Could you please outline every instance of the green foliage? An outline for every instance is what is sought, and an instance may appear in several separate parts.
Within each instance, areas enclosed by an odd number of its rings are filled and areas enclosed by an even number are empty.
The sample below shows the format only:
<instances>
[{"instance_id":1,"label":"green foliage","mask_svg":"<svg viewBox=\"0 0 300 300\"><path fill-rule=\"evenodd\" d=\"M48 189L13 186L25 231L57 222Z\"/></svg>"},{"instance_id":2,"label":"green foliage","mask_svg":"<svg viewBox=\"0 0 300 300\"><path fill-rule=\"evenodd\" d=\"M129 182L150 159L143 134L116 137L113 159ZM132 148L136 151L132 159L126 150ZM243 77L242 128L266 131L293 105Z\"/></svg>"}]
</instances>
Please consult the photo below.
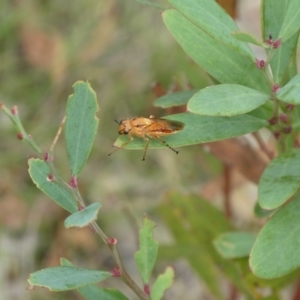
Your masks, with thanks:
<instances>
[{"instance_id":1,"label":"green foliage","mask_svg":"<svg viewBox=\"0 0 300 300\"><path fill-rule=\"evenodd\" d=\"M195 94L197 90L187 90L189 91L184 91L176 92L169 94L163 95L165 96L160 97L154 101L153 105L158 107L167 108L187 104L191 97Z\"/></svg>"},{"instance_id":2,"label":"green foliage","mask_svg":"<svg viewBox=\"0 0 300 300\"><path fill-rule=\"evenodd\" d=\"M152 291L151 294L151 299L154 300L158 300L163 299L163 296L166 289L170 288L173 283L175 274L173 268L169 267L168 267L165 272L164 274L159 275L154 284L153 285Z\"/></svg>"},{"instance_id":3,"label":"green foliage","mask_svg":"<svg viewBox=\"0 0 300 300\"><path fill-rule=\"evenodd\" d=\"M245 281L241 276L239 268L235 263L225 260L218 254L213 245L212 241L222 234L231 230L231 226L229 222L221 212L204 199L194 195L187 196L177 193L172 193L167 195L164 202L159 208L159 212L162 217L172 232L175 239L175 244L168 246L164 246L160 247L159 258L164 259L172 260L184 257L188 260L193 268L205 282L208 287L216 299L225 299L223 294L220 290L219 286L220 266L223 271L234 283L237 288L251 299L251 293Z\"/></svg>"},{"instance_id":4,"label":"green foliage","mask_svg":"<svg viewBox=\"0 0 300 300\"><path fill-rule=\"evenodd\" d=\"M286 15L286 11L287 11L290 5L290 1L272 0L263 0L261 5L262 9L262 37L264 41L271 35L274 40L278 38L282 28L284 20L288 20ZM278 83L282 83L283 77L284 74L288 65L291 60L292 56L297 57L297 53L295 50L298 38L298 34L296 32L295 35L289 39L288 39L275 51L270 50L268 53L270 55L272 52L272 58L270 61L270 65L272 69L272 73L274 77L274 82ZM293 60L292 63L296 65L296 60Z\"/></svg>"},{"instance_id":5,"label":"green foliage","mask_svg":"<svg viewBox=\"0 0 300 300\"><path fill-rule=\"evenodd\" d=\"M296 0L290 0L287 9L284 20L279 33L279 38L284 42L286 41L300 29L300 21L299 17L300 11L299 2Z\"/></svg>"},{"instance_id":6,"label":"green foliage","mask_svg":"<svg viewBox=\"0 0 300 300\"><path fill-rule=\"evenodd\" d=\"M257 234L242 232L228 232L218 236L214 241L214 245L219 254L223 257L227 259L233 259L250 256L249 255L255 240L257 236Z\"/></svg>"},{"instance_id":7,"label":"green foliage","mask_svg":"<svg viewBox=\"0 0 300 300\"><path fill-rule=\"evenodd\" d=\"M73 227L77 227L81 228L86 226L96 220L99 211L101 206L101 204L96 202L86 207L82 210L74 213L67 218L64 223L65 227L68 228Z\"/></svg>"},{"instance_id":8,"label":"green foliage","mask_svg":"<svg viewBox=\"0 0 300 300\"><path fill-rule=\"evenodd\" d=\"M77 211L77 207L73 197L70 191L57 182L55 176L52 172L51 167L44 161L40 159L29 159L29 173L32 180L37 186L41 190L59 205L68 211L72 213ZM49 175L54 177L52 181L49 177Z\"/></svg>"},{"instance_id":9,"label":"green foliage","mask_svg":"<svg viewBox=\"0 0 300 300\"><path fill-rule=\"evenodd\" d=\"M146 217L144 217L143 222L143 226L140 232L139 237L140 245L140 249L134 256L136 262L142 279L144 284L149 284L152 271L156 260L158 249L158 243L153 237L153 231L155 224L150 220Z\"/></svg>"},{"instance_id":10,"label":"green foliage","mask_svg":"<svg viewBox=\"0 0 300 300\"><path fill-rule=\"evenodd\" d=\"M300 261L298 253L300 242L298 227L300 228L299 214L300 204L300 198L296 198L276 212L270 220L266 224L260 232L254 245L250 255L250 267L254 273L259 277L269 279L281 277L291 272L300 267Z\"/></svg>"},{"instance_id":11,"label":"green foliage","mask_svg":"<svg viewBox=\"0 0 300 300\"><path fill-rule=\"evenodd\" d=\"M114 289L102 288L101 288L94 284L89 284L89 285L82 287L81 287L77 289L80 294L87 300L101 299L110 300L128 300L128 298L123 295L120 291ZM73 264L65 258L61 258L61 264L62 266L73 267Z\"/></svg>"},{"instance_id":12,"label":"green foliage","mask_svg":"<svg viewBox=\"0 0 300 300\"><path fill-rule=\"evenodd\" d=\"M207 33L200 27L198 27L190 21L191 17L186 18L176 10L171 9L164 12L163 15L164 22L174 37L187 53L196 63L200 65L212 76L221 83L233 83L243 85L266 93L270 93L270 89L262 71L258 69L247 51L241 45L238 49L236 43L243 44L235 39L231 35L223 35L223 29L227 25L223 24L218 27L213 26L215 30L220 30L219 34L224 36L221 41ZM192 10L195 12L200 11L206 13L203 6L198 10ZM187 2L196 2L194 1L184 1ZM208 2L214 3L212 0Z\"/></svg>"},{"instance_id":13,"label":"green foliage","mask_svg":"<svg viewBox=\"0 0 300 300\"><path fill-rule=\"evenodd\" d=\"M158 254L158 243L153 237L154 223L145 217L139 234L140 248L134 256L143 285L141 289L129 275L123 265L117 246L117 239L107 237L96 221L101 204L97 202L86 207L78 188L78 179L91 151L98 127L96 94L89 84L81 81L74 84L74 94L69 97L66 112L65 136L71 174L71 180L65 180L53 164L54 150L59 133L55 138L49 152L45 155L26 132L19 118L16 106L10 110L0 102L0 107L10 119L18 131L18 136L34 149L39 157L29 159L29 174L36 186L59 205L72 214L65 221L65 227L88 227L100 237L111 252L116 267L110 272L77 268L65 259L60 267L49 268L31 274L28 282L33 286L42 286L54 291L77 290L86 299L127 299L120 291L100 288L94 284L113 276L118 277L142 300L160 300L174 281L174 269L168 266L165 272L157 277L151 289L150 284L156 259L174 260L185 257L196 273L200 276L216 299L227 299L221 287L221 275L226 276L247 299L278 299L278 290L297 277L300 265L299 252L300 241L298 232L300 199L296 194L300 185L300 151L293 149L299 145L298 137L300 129L299 107L293 107L300 104L300 76L297 72L297 59L299 52L300 8L298 0L261 0L262 42L245 32L241 32L236 24L216 2L211 0L168 0L172 7L162 12L162 18L168 30L187 54L219 84L199 90L195 89L165 95L154 102L155 106L166 108L187 104L188 112L166 116L165 119L182 122L185 128L173 134L167 134L162 138L172 147L181 147L233 138L265 128L276 136L278 156L269 163L260 180L258 188L258 202L255 208L256 216L270 218L258 233L232 232L233 226L221 211L199 196L177 192L169 193L157 210L174 237L174 245L163 245ZM265 49L267 56L265 61L256 60L248 42ZM144 149L146 144L142 138L135 138L123 147L129 149ZM149 148L163 148L167 146L157 139L150 139ZM262 298L257 289L265 286L270 287L272 295ZM119 148L130 139L121 135L114 144ZM161 127L157 131L150 131L150 135L167 133ZM162 8L151 1L139 0L138 2ZM247 264L250 255L250 270ZM271 157L262 145L263 150Z\"/></svg>"},{"instance_id":14,"label":"green foliage","mask_svg":"<svg viewBox=\"0 0 300 300\"><path fill-rule=\"evenodd\" d=\"M104 288L100 288L94 285L88 285L90 286L83 287L78 289L79 293L87 300L103 299L108 300L128 300L128 298L122 294L119 290L113 289Z\"/></svg>"},{"instance_id":15,"label":"green foliage","mask_svg":"<svg viewBox=\"0 0 300 300\"><path fill-rule=\"evenodd\" d=\"M258 192L258 201L260 206L265 209L271 210L277 208L290 198L297 191L300 186L300 171L299 167L300 161L300 151L295 151L288 154L284 154L280 155L273 160L268 166L265 170L260 180Z\"/></svg>"},{"instance_id":16,"label":"green foliage","mask_svg":"<svg viewBox=\"0 0 300 300\"><path fill-rule=\"evenodd\" d=\"M30 285L34 286L38 286L45 287L52 291L62 291L75 289L94 283L100 282L112 276L109 272L99 271L67 266L62 266L58 267L49 268L30 274L28 281Z\"/></svg>"},{"instance_id":17,"label":"green foliage","mask_svg":"<svg viewBox=\"0 0 300 300\"><path fill-rule=\"evenodd\" d=\"M280 89L277 96L281 101L292 104L299 105L300 103L299 89L300 87L300 74L298 74L289 81L285 86Z\"/></svg>"},{"instance_id":18,"label":"green foliage","mask_svg":"<svg viewBox=\"0 0 300 300\"><path fill-rule=\"evenodd\" d=\"M72 175L78 177L87 159L90 152L97 132L98 122L99 122L96 114L99 108L97 102L95 93L91 88L89 83L78 82L74 84L74 94L69 97L67 105L66 114L67 117L65 127L66 144Z\"/></svg>"},{"instance_id":19,"label":"green foliage","mask_svg":"<svg viewBox=\"0 0 300 300\"><path fill-rule=\"evenodd\" d=\"M188 104L188 110L191 112L202 115L215 116L230 116L243 114L251 111L261 106L269 100L270 96L249 88L240 85L228 84L222 84L210 87L209 87L198 92L191 98Z\"/></svg>"},{"instance_id":20,"label":"green foliage","mask_svg":"<svg viewBox=\"0 0 300 300\"><path fill-rule=\"evenodd\" d=\"M264 43L257 39L252 35L246 32L238 31L236 31L232 33L233 37L234 37L238 40L244 42L259 46L261 47L268 48L268 45L264 44Z\"/></svg>"}]
</instances>

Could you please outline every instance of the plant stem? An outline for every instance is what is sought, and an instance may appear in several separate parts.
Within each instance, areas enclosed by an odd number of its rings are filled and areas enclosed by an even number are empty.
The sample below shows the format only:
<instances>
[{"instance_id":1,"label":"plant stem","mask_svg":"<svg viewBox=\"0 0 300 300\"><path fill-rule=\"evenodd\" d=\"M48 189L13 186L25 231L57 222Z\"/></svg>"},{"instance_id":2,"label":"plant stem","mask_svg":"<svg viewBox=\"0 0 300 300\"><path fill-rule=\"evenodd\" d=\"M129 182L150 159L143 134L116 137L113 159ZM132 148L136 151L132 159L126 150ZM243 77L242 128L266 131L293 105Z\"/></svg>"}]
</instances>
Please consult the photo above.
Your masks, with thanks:
<instances>
[{"instance_id":1,"label":"plant stem","mask_svg":"<svg viewBox=\"0 0 300 300\"><path fill-rule=\"evenodd\" d=\"M21 135L23 140L37 152L39 158L47 163L52 173L56 179L56 182L69 191L70 191L73 196L76 203L82 207L85 207L85 204L79 191L78 188L74 188L69 185L61 176L54 166L52 161L53 157L54 148L62 131L63 127L66 117L64 117L56 135L52 144L49 151L50 159L45 161L41 149L37 146L33 140L26 132L19 118L18 114L18 110L16 106L14 106L11 111L0 102L0 107L10 119L11 119L17 130ZM114 260L117 266L121 272L121 278L126 285L142 300L150 300L149 296L144 293L132 279L127 272L124 267L117 248L117 245L110 245L108 242L108 238L95 221L91 223L92 227L95 231L101 238L111 251Z\"/></svg>"}]
</instances>

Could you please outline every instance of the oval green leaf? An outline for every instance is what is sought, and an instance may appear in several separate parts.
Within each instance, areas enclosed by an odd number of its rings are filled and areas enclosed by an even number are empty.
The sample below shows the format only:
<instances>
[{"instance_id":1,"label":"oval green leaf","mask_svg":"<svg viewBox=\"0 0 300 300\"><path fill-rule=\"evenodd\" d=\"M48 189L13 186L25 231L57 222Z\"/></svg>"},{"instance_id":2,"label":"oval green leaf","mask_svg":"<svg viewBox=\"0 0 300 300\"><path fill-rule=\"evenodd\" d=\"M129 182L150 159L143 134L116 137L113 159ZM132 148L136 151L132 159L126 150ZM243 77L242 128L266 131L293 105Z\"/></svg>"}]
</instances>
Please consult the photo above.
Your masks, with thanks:
<instances>
[{"instance_id":1,"label":"oval green leaf","mask_svg":"<svg viewBox=\"0 0 300 300\"><path fill-rule=\"evenodd\" d=\"M171 9L163 12L163 19L167 27L174 37L184 50L191 58L208 72L212 76L222 83L235 83L253 88L269 94L270 89L261 69L257 68L254 60L240 53L239 50L235 50L224 44L207 33L186 18L176 10ZM242 44L247 45L238 41L230 35L231 39Z\"/></svg>"},{"instance_id":2,"label":"oval green leaf","mask_svg":"<svg viewBox=\"0 0 300 300\"><path fill-rule=\"evenodd\" d=\"M155 100L153 104L157 107L168 108L176 106L184 105L188 103L189 99L198 91L196 90L187 90L189 91L184 91L176 92L171 94L167 94Z\"/></svg>"},{"instance_id":3,"label":"oval green leaf","mask_svg":"<svg viewBox=\"0 0 300 300\"><path fill-rule=\"evenodd\" d=\"M281 38L282 42L284 42L297 32L299 31L300 27L300 20L299 15L300 17L300 9L299 0L289 0L288 8L287 9L282 26L279 34L279 38Z\"/></svg>"},{"instance_id":4,"label":"oval green leaf","mask_svg":"<svg viewBox=\"0 0 300 300\"><path fill-rule=\"evenodd\" d=\"M275 158L267 167L263 173L260 180L258 188L258 203L262 208L271 210L276 208L283 204L286 201L297 191L300 186L300 151L295 151L289 154L281 155Z\"/></svg>"},{"instance_id":5,"label":"oval green leaf","mask_svg":"<svg viewBox=\"0 0 300 300\"><path fill-rule=\"evenodd\" d=\"M76 212L71 215L65 220L64 224L66 228L74 227L78 227L80 228L84 227L88 225L92 222L96 220L101 205L98 201L86 207L82 210Z\"/></svg>"},{"instance_id":6,"label":"oval green leaf","mask_svg":"<svg viewBox=\"0 0 300 300\"><path fill-rule=\"evenodd\" d=\"M178 121L184 123L184 129L172 135L164 136L163 138L171 147L179 147L221 140L239 136L256 131L269 124L267 121L248 115L241 115L230 117L222 117L202 116L191 113L182 113L163 117L165 119ZM145 141L140 138L134 138L132 142L128 143L124 148L129 149L144 149L145 145ZM149 148L165 148L166 146L158 140L150 139ZM128 141L128 136L120 136L117 140L114 145L120 147L124 142Z\"/></svg>"},{"instance_id":7,"label":"oval green leaf","mask_svg":"<svg viewBox=\"0 0 300 300\"><path fill-rule=\"evenodd\" d=\"M74 94L69 97L67 105L66 114L67 117L65 127L65 134L67 150L72 175L78 177L87 159L92 147L98 127L98 118L95 116L98 110L98 106L95 92L92 89L89 83L80 81L73 84Z\"/></svg>"},{"instance_id":8,"label":"oval green leaf","mask_svg":"<svg viewBox=\"0 0 300 300\"><path fill-rule=\"evenodd\" d=\"M235 50L241 54L253 60L254 60L254 55L252 51L248 45L239 41L232 37L231 32L239 30L239 29L236 23L222 7L214 1L208 0L203 0L199 1L189 0L181 1L183 0L168 0L175 8L189 20L209 35L223 44Z\"/></svg>"},{"instance_id":9,"label":"oval green leaf","mask_svg":"<svg viewBox=\"0 0 300 300\"><path fill-rule=\"evenodd\" d=\"M68 266L61 266L57 267L49 268L32 273L28 279L28 283L32 286L38 286L45 287L52 291L63 291L75 289L91 284L100 282L112 276L110 272L91 270Z\"/></svg>"},{"instance_id":10,"label":"oval green leaf","mask_svg":"<svg viewBox=\"0 0 300 300\"><path fill-rule=\"evenodd\" d=\"M38 159L33 159L33 158L29 160L29 173L32 180L41 191L42 191L61 207L70 212L73 213L77 211L77 206L75 201L71 193L65 188L59 184L55 180L55 176L53 181L50 181L47 179L49 174L53 175L50 168L46 162L42 160Z\"/></svg>"},{"instance_id":11,"label":"oval green leaf","mask_svg":"<svg viewBox=\"0 0 300 300\"><path fill-rule=\"evenodd\" d=\"M247 87L235 84L221 84L205 88L196 93L190 100L188 104L188 110L194 113L202 115L215 116L230 116L247 113L261 106L269 100L270 96L257 91Z\"/></svg>"},{"instance_id":12,"label":"oval green leaf","mask_svg":"<svg viewBox=\"0 0 300 300\"><path fill-rule=\"evenodd\" d=\"M276 95L278 99L287 103L292 104L299 105L300 103L300 74L298 74L290 80L287 84L278 91Z\"/></svg>"},{"instance_id":13,"label":"oval green leaf","mask_svg":"<svg viewBox=\"0 0 300 300\"><path fill-rule=\"evenodd\" d=\"M146 217L144 217L143 222L143 226L139 232L139 236L140 250L135 253L134 257L144 284L149 284L151 275L156 259L158 251L158 243L153 237L153 230L156 224Z\"/></svg>"},{"instance_id":14,"label":"oval green leaf","mask_svg":"<svg viewBox=\"0 0 300 300\"><path fill-rule=\"evenodd\" d=\"M250 267L254 274L260 278L271 279L281 277L300 267L300 258L299 254L300 236L299 234L300 226L299 212L300 208L300 198L298 198L279 209L265 225L259 234L253 247L250 257Z\"/></svg>"},{"instance_id":15,"label":"oval green leaf","mask_svg":"<svg viewBox=\"0 0 300 300\"><path fill-rule=\"evenodd\" d=\"M245 257L249 256L253 245L258 234L243 232L226 232L228 233L221 234L218 238L213 241L214 245L219 254L226 259L233 259Z\"/></svg>"}]
</instances>

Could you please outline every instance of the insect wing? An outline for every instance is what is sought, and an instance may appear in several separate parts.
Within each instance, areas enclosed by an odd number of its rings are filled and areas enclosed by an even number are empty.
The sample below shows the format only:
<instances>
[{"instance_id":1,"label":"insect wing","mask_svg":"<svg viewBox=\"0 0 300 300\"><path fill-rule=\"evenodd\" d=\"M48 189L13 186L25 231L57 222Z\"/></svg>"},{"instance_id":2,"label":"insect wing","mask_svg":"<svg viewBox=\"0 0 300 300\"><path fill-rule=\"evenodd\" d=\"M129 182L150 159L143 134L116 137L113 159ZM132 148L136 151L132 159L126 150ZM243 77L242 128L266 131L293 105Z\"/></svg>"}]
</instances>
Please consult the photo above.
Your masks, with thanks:
<instances>
[{"instance_id":1,"label":"insect wing","mask_svg":"<svg viewBox=\"0 0 300 300\"><path fill-rule=\"evenodd\" d=\"M166 135L170 134L175 133L183 129L184 125L183 123L176 121L171 121L163 119L155 119L153 123L150 126L149 124L148 132L151 133L155 133L159 134Z\"/></svg>"}]
</instances>

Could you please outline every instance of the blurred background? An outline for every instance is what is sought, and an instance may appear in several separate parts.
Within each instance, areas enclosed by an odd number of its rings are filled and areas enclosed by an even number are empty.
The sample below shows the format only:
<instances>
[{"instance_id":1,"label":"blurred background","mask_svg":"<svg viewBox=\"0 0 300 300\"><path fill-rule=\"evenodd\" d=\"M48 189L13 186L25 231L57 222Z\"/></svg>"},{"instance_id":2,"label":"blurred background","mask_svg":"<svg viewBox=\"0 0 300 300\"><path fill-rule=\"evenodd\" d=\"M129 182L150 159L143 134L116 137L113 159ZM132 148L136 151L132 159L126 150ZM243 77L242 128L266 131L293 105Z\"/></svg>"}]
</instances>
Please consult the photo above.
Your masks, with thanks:
<instances>
[{"instance_id":1,"label":"blurred background","mask_svg":"<svg viewBox=\"0 0 300 300\"><path fill-rule=\"evenodd\" d=\"M46 152L50 147L64 114L68 96L73 93L72 85L78 80L89 80L98 97L100 123L97 137L90 157L79 180L79 187L87 204L99 200L102 204L98 222L108 236L113 236L118 239L120 252L129 273L140 283L132 258L138 247L137 235L144 213L157 223L156 237L162 245L172 243L173 237L157 209L170 191L203 196L223 211L223 184L224 164L208 151L207 147L193 146L179 149L180 153L176 155L168 149L149 150L145 162L141 161L142 151L121 150L109 157L114 142L118 136L117 125L114 121L137 116L148 116L152 114L158 117L177 112L155 108L152 103L161 93L187 89L194 87L199 89L212 84L212 80L186 55L166 29L161 18L162 10L130 0L95 0L75 1L45 0L13 0L0 2L0 101L9 107L17 105L26 131L32 135L36 143ZM0 114L0 300L63 299L83 299L76 292L60 293L50 293L45 288L26 292L28 275L42 268L59 265L59 257L65 257L78 266L95 269L110 270L114 267L110 254L102 242L87 229L77 230L66 230L62 224L68 214L58 207L36 188L29 178L27 170L27 159L35 155L32 149L18 140L12 124L4 114ZM230 214L233 223L239 228L256 228L257 224L253 218L253 208L256 197L256 186L237 172L233 172L231 200L233 204ZM167 292L166 299L214 299L210 291L184 258L179 258L171 261L176 273L175 285ZM238 21L243 30L247 30L259 37L259 1L220 1ZM63 135L55 148L55 164L68 182L70 176ZM121 281L110 279L101 286L120 288L131 300L136 298ZM154 272L157 277L169 263L159 259ZM168 8L168 3L162 0L155 3Z\"/></svg>"}]
</instances>

